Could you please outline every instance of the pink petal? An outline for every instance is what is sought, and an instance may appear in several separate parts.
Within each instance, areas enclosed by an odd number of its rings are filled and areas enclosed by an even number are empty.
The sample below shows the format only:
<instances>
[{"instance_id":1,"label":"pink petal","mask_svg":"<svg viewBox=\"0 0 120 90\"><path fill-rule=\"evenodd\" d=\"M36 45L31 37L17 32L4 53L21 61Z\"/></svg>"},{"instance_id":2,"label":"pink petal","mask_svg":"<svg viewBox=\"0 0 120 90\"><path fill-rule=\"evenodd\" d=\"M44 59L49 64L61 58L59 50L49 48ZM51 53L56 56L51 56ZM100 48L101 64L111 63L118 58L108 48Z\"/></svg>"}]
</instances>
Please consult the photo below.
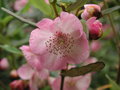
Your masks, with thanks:
<instances>
[{"instance_id":1,"label":"pink petal","mask_svg":"<svg viewBox=\"0 0 120 90\"><path fill-rule=\"evenodd\" d=\"M32 31L30 37L30 42L29 40L30 44L30 48L32 51L33 52L36 54L43 54L47 49L46 45L45 44L46 41L49 40L50 36L52 36L52 33L51 32L47 30L36 29Z\"/></svg>"},{"instance_id":2,"label":"pink petal","mask_svg":"<svg viewBox=\"0 0 120 90\"><path fill-rule=\"evenodd\" d=\"M97 58L93 57L91 57L87 59L83 64L84 65L86 65L97 62Z\"/></svg>"},{"instance_id":3,"label":"pink petal","mask_svg":"<svg viewBox=\"0 0 120 90\"><path fill-rule=\"evenodd\" d=\"M47 69L43 69L38 72L39 77L43 79L47 79L49 75L49 71Z\"/></svg>"},{"instance_id":4,"label":"pink petal","mask_svg":"<svg viewBox=\"0 0 120 90\"><path fill-rule=\"evenodd\" d=\"M31 78L34 72L33 69L27 64L25 64L21 66L18 70L18 74L22 79L27 80Z\"/></svg>"},{"instance_id":5,"label":"pink petal","mask_svg":"<svg viewBox=\"0 0 120 90\"><path fill-rule=\"evenodd\" d=\"M98 9L96 10L101 11L101 7L99 5L93 4L88 4L84 5L85 8L89 8L89 6L95 7L95 9Z\"/></svg>"},{"instance_id":6,"label":"pink petal","mask_svg":"<svg viewBox=\"0 0 120 90\"><path fill-rule=\"evenodd\" d=\"M79 90L88 90L89 87L91 82L91 74L87 74L83 76L81 76L81 78L77 81L76 86L78 89Z\"/></svg>"},{"instance_id":7,"label":"pink petal","mask_svg":"<svg viewBox=\"0 0 120 90\"><path fill-rule=\"evenodd\" d=\"M30 90L38 90L38 86L35 80L35 75L33 75L29 82L29 84Z\"/></svg>"},{"instance_id":8,"label":"pink petal","mask_svg":"<svg viewBox=\"0 0 120 90\"><path fill-rule=\"evenodd\" d=\"M54 25L53 23L54 27L54 28L56 31L60 31L64 33L71 33L77 30L79 30L79 33L80 37L83 32L83 29L82 25L80 21L75 15L67 13L68 12L63 12L59 15L61 16L59 17L54 20Z\"/></svg>"},{"instance_id":9,"label":"pink petal","mask_svg":"<svg viewBox=\"0 0 120 90\"><path fill-rule=\"evenodd\" d=\"M47 54L41 55L41 58L42 62L41 62L44 66L46 68L49 70L57 70L64 69L65 68L67 63L65 62L68 60L64 60L67 58L61 58L58 54L58 56L54 54L50 53L45 53Z\"/></svg>"},{"instance_id":10,"label":"pink petal","mask_svg":"<svg viewBox=\"0 0 120 90\"><path fill-rule=\"evenodd\" d=\"M87 74L83 76L73 77L66 77L64 82L64 86L63 90L87 90L90 84L91 80L91 74ZM56 78L51 81L49 81L50 83L50 87L51 85L52 90L60 90L60 87L61 77L58 77Z\"/></svg>"},{"instance_id":11,"label":"pink petal","mask_svg":"<svg viewBox=\"0 0 120 90\"><path fill-rule=\"evenodd\" d=\"M45 0L46 3L49 4L49 0Z\"/></svg>"},{"instance_id":12,"label":"pink petal","mask_svg":"<svg viewBox=\"0 0 120 90\"><path fill-rule=\"evenodd\" d=\"M81 15L82 18L86 20L89 18L89 14L86 9L85 9L83 13Z\"/></svg>"},{"instance_id":13,"label":"pink petal","mask_svg":"<svg viewBox=\"0 0 120 90\"><path fill-rule=\"evenodd\" d=\"M89 50L88 41L84 32L83 35L79 38L74 46L73 51L73 52L70 57L71 57L68 61L68 62L78 64L82 62L88 58L89 54Z\"/></svg>"},{"instance_id":14,"label":"pink petal","mask_svg":"<svg viewBox=\"0 0 120 90\"><path fill-rule=\"evenodd\" d=\"M29 46L23 46L19 48L22 50L22 51L29 65L36 70L41 70L42 68L42 66L40 62L39 58L36 54L32 53Z\"/></svg>"},{"instance_id":15,"label":"pink petal","mask_svg":"<svg viewBox=\"0 0 120 90\"><path fill-rule=\"evenodd\" d=\"M51 27L49 26L53 24L53 21L49 19L46 18L42 20L36 24L38 28L39 27L41 29L49 29Z\"/></svg>"},{"instance_id":16,"label":"pink petal","mask_svg":"<svg viewBox=\"0 0 120 90\"><path fill-rule=\"evenodd\" d=\"M87 25L89 29L96 20L96 17L91 17L91 18L87 20L86 25L87 23Z\"/></svg>"}]
</instances>

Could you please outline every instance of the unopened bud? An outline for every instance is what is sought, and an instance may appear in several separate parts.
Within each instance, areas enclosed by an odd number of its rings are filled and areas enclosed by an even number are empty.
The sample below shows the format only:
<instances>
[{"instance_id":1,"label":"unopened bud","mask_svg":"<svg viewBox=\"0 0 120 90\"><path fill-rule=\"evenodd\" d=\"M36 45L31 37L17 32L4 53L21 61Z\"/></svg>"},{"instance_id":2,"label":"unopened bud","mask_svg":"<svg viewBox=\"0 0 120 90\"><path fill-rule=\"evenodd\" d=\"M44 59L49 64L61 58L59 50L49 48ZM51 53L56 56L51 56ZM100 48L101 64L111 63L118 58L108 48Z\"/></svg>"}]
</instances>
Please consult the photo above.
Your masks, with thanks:
<instances>
[{"instance_id":1,"label":"unopened bud","mask_svg":"<svg viewBox=\"0 0 120 90\"><path fill-rule=\"evenodd\" d=\"M98 20L96 20L96 17L91 17L93 18L88 19L86 23L89 31L89 39L92 40L96 40L100 38L102 36L103 32L102 27L102 23Z\"/></svg>"},{"instance_id":2,"label":"unopened bud","mask_svg":"<svg viewBox=\"0 0 120 90\"><path fill-rule=\"evenodd\" d=\"M7 59L5 58L4 58L0 60L0 70L5 70L9 68L9 64Z\"/></svg>"},{"instance_id":3,"label":"unopened bud","mask_svg":"<svg viewBox=\"0 0 120 90\"><path fill-rule=\"evenodd\" d=\"M17 72L18 71L14 69L14 71L13 69L10 73L10 76L13 78L18 78L19 77Z\"/></svg>"},{"instance_id":4,"label":"unopened bud","mask_svg":"<svg viewBox=\"0 0 120 90\"><path fill-rule=\"evenodd\" d=\"M92 17L97 17L97 19L101 17L102 16L101 11L101 10L100 6L93 4L88 4L84 5L84 7L85 8L82 14L81 15L82 18L86 20L87 20Z\"/></svg>"},{"instance_id":5,"label":"unopened bud","mask_svg":"<svg viewBox=\"0 0 120 90\"><path fill-rule=\"evenodd\" d=\"M24 90L25 88L25 82L22 80L14 80L14 81L10 83L10 86L11 90Z\"/></svg>"}]
</instances>

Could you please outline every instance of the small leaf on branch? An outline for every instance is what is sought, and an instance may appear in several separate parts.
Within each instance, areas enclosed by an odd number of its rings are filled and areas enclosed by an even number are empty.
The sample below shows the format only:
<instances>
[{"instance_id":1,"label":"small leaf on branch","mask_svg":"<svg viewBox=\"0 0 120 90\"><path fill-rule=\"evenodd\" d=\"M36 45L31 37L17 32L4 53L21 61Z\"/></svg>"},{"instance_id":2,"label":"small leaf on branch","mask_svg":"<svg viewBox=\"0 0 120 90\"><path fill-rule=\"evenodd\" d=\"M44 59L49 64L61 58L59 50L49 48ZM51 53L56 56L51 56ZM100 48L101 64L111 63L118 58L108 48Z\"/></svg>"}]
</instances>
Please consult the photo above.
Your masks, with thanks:
<instances>
[{"instance_id":1,"label":"small leaf on branch","mask_svg":"<svg viewBox=\"0 0 120 90\"><path fill-rule=\"evenodd\" d=\"M87 74L87 73L100 71L100 70L104 68L105 64L102 62L97 62L95 63L94 63L86 65L87 66L73 68L69 70L63 70L65 71L61 72L61 75L66 76L73 77Z\"/></svg>"},{"instance_id":2,"label":"small leaf on branch","mask_svg":"<svg viewBox=\"0 0 120 90\"><path fill-rule=\"evenodd\" d=\"M8 45L0 45L0 49L1 48L11 53L18 54L22 55L22 54L19 49L16 48Z\"/></svg>"},{"instance_id":3,"label":"small leaf on branch","mask_svg":"<svg viewBox=\"0 0 120 90\"><path fill-rule=\"evenodd\" d=\"M27 20L19 16L14 13L3 7L0 9L7 13L21 21L30 25L34 27L37 27L35 23Z\"/></svg>"},{"instance_id":4,"label":"small leaf on branch","mask_svg":"<svg viewBox=\"0 0 120 90\"><path fill-rule=\"evenodd\" d=\"M120 10L120 6L114 6L116 7L109 8L102 11L102 14L105 15L113 12L114 11L118 10L119 8Z\"/></svg>"}]
</instances>

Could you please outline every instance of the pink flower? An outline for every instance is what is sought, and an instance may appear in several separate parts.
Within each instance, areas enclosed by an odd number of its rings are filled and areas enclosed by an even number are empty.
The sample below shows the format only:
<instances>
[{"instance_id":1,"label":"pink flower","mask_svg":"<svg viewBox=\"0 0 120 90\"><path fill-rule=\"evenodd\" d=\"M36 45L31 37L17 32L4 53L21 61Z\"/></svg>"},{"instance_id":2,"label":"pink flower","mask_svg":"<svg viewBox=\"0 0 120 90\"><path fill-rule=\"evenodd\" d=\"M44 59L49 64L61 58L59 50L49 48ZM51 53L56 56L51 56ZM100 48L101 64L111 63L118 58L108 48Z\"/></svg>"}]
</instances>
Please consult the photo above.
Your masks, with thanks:
<instances>
[{"instance_id":1,"label":"pink flower","mask_svg":"<svg viewBox=\"0 0 120 90\"><path fill-rule=\"evenodd\" d=\"M45 82L44 80L47 80L48 76L48 71L47 70L43 70L40 72L35 71L32 67L31 69L31 66L27 64L22 65L18 70L18 73L21 78L21 79L25 80L29 80L29 82L30 90L38 90L38 88L42 86Z\"/></svg>"},{"instance_id":2,"label":"pink flower","mask_svg":"<svg viewBox=\"0 0 120 90\"><path fill-rule=\"evenodd\" d=\"M11 90L24 90L25 88L25 82L22 80L14 80L14 81L10 83L10 86Z\"/></svg>"},{"instance_id":3,"label":"pink flower","mask_svg":"<svg viewBox=\"0 0 120 90\"><path fill-rule=\"evenodd\" d=\"M91 50L91 51L96 52L100 50L102 46L101 42L99 41L92 41L91 46L90 44Z\"/></svg>"},{"instance_id":4,"label":"pink flower","mask_svg":"<svg viewBox=\"0 0 120 90\"><path fill-rule=\"evenodd\" d=\"M65 68L66 64L77 64L84 61L89 55L89 52L88 41L84 32L83 33L83 28L81 23L80 21L75 15L67 13L68 12L62 12L60 16L61 17L58 17L54 20L47 19L43 19L43 20L37 23L38 28L32 31L30 37L30 47L31 51L40 57L40 62L41 60L42 65L48 69L53 70L59 70Z\"/></svg>"},{"instance_id":5,"label":"pink flower","mask_svg":"<svg viewBox=\"0 0 120 90\"><path fill-rule=\"evenodd\" d=\"M65 78L63 90L87 90L90 84L91 80L91 74L87 74L83 76L73 77L67 77ZM61 78L59 77L57 78L50 78L49 81L50 85L52 89L53 90L60 90L60 88Z\"/></svg>"},{"instance_id":6,"label":"pink flower","mask_svg":"<svg viewBox=\"0 0 120 90\"><path fill-rule=\"evenodd\" d=\"M30 80L30 84L29 82L30 88L32 90L38 90L38 87L40 87L41 83L42 82L48 78L49 74L48 70L44 69L39 61L38 56L31 52L31 51L29 47L30 46L22 46L21 49L27 61L27 64L22 65L18 70L18 75L24 80Z\"/></svg>"},{"instance_id":7,"label":"pink flower","mask_svg":"<svg viewBox=\"0 0 120 90\"><path fill-rule=\"evenodd\" d=\"M49 0L45 0L46 3L49 4Z\"/></svg>"},{"instance_id":8,"label":"pink flower","mask_svg":"<svg viewBox=\"0 0 120 90\"><path fill-rule=\"evenodd\" d=\"M84 66L90 64L97 62L97 58L93 57L89 57L83 64Z\"/></svg>"},{"instance_id":9,"label":"pink flower","mask_svg":"<svg viewBox=\"0 0 120 90\"><path fill-rule=\"evenodd\" d=\"M9 63L7 58L4 58L0 60L0 68L1 70L5 70L9 68Z\"/></svg>"},{"instance_id":10,"label":"pink flower","mask_svg":"<svg viewBox=\"0 0 120 90\"><path fill-rule=\"evenodd\" d=\"M65 77L64 85L63 90L88 90L88 88L91 82L91 77L92 73L90 73L83 76L73 77ZM52 89L53 90L60 90L61 77L53 78L55 77L49 77L48 81ZM96 59L97 58L91 57L87 59L86 60L83 64L84 66L90 64L90 63L94 63L98 60ZM68 68L70 69L75 67L75 65L69 65Z\"/></svg>"},{"instance_id":11,"label":"pink flower","mask_svg":"<svg viewBox=\"0 0 120 90\"><path fill-rule=\"evenodd\" d=\"M16 0L14 5L14 9L17 11L21 10L26 4L27 4L28 0Z\"/></svg>"},{"instance_id":12,"label":"pink flower","mask_svg":"<svg viewBox=\"0 0 120 90\"><path fill-rule=\"evenodd\" d=\"M17 71L18 70L13 69L12 71L11 69L10 76L13 78L18 78L19 77Z\"/></svg>"},{"instance_id":13,"label":"pink flower","mask_svg":"<svg viewBox=\"0 0 120 90\"><path fill-rule=\"evenodd\" d=\"M101 37L103 33L102 28L102 23L98 20L96 20L96 17L90 17L92 18L88 19L86 23L89 31L89 39L91 40L95 40Z\"/></svg>"},{"instance_id":14,"label":"pink flower","mask_svg":"<svg viewBox=\"0 0 120 90\"><path fill-rule=\"evenodd\" d=\"M81 16L83 19L88 20L90 18L96 16L94 17L100 18L101 16L101 7L99 5L93 4L86 4L85 6L84 4L84 9L85 7L84 11L81 15Z\"/></svg>"}]
</instances>

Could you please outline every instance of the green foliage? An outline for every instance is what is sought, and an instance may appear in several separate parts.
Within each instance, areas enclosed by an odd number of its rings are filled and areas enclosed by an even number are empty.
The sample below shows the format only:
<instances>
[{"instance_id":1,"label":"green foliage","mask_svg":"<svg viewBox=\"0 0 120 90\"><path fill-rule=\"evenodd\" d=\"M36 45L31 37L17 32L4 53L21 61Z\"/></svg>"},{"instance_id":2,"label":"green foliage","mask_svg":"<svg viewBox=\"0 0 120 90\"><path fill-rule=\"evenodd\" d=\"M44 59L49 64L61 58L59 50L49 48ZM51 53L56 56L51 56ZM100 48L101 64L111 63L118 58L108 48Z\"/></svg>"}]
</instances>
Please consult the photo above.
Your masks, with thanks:
<instances>
[{"instance_id":1,"label":"green foliage","mask_svg":"<svg viewBox=\"0 0 120 90\"><path fill-rule=\"evenodd\" d=\"M116 7L109 8L105 10L102 11L103 15L107 14L112 13L112 12L120 9L120 6L114 6Z\"/></svg>"},{"instance_id":2,"label":"green foliage","mask_svg":"<svg viewBox=\"0 0 120 90\"><path fill-rule=\"evenodd\" d=\"M36 8L37 8L41 11L46 15L51 17L55 17L54 16L53 14L54 14L53 10L51 6L47 4L46 3L44 0L30 0L31 4Z\"/></svg>"},{"instance_id":3,"label":"green foliage","mask_svg":"<svg viewBox=\"0 0 120 90\"><path fill-rule=\"evenodd\" d=\"M9 45L0 45L0 49L1 48L11 53L22 55L22 54L19 49L16 48Z\"/></svg>"},{"instance_id":4,"label":"green foliage","mask_svg":"<svg viewBox=\"0 0 120 90\"><path fill-rule=\"evenodd\" d=\"M120 90L120 86L118 84L117 85L115 81L111 79L107 74L106 76L112 86L110 89L111 90Z\"/></svg>"}]
</instances>

